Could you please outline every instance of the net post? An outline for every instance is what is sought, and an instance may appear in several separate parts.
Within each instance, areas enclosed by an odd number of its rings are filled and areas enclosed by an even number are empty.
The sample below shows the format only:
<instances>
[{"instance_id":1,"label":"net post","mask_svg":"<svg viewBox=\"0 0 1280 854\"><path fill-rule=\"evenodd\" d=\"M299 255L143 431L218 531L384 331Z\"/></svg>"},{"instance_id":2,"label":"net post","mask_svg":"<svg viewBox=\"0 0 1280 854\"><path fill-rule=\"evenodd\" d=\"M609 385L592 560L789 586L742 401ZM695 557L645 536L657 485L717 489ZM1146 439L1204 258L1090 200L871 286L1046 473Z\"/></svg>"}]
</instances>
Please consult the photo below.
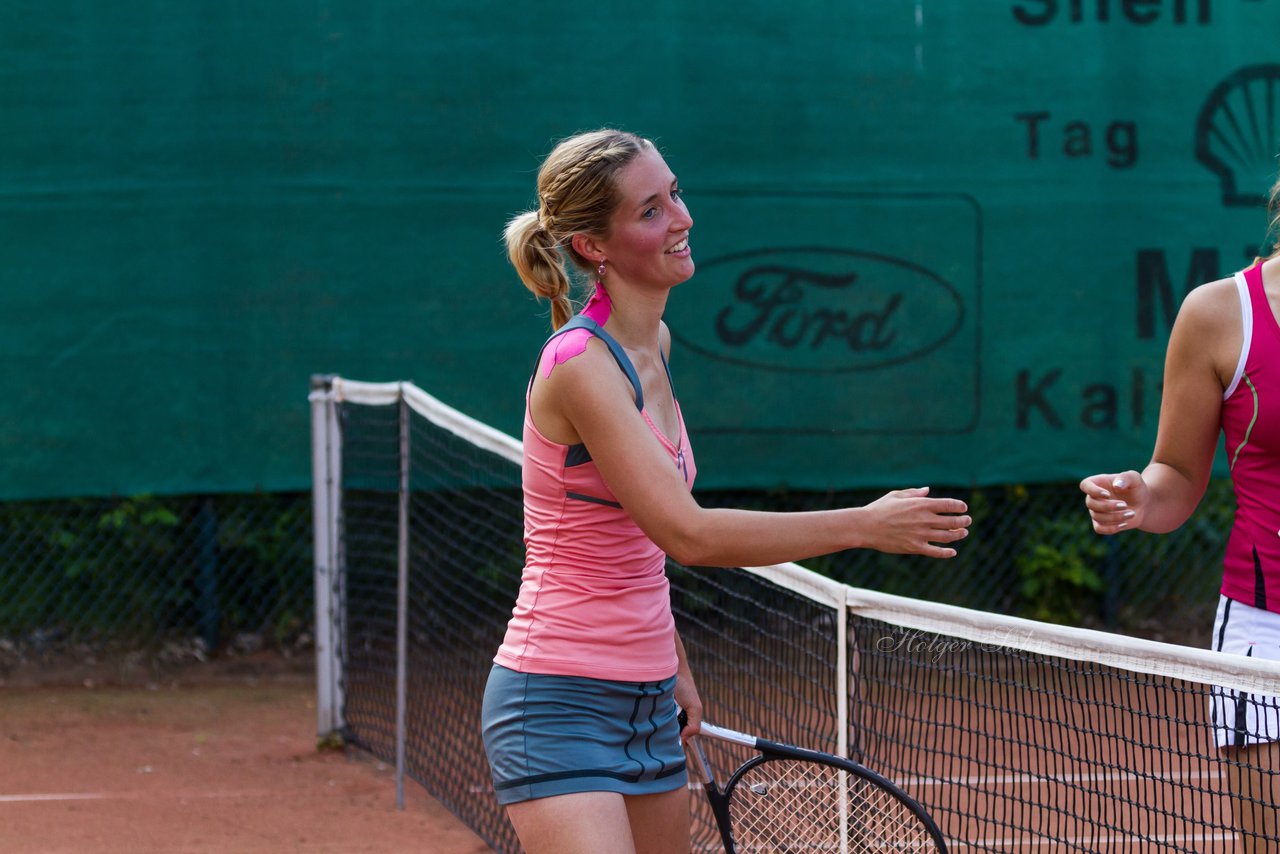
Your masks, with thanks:
<instances>
[{"instance_id":1,"label":"net post","mask_svg":"<svg viewBox=\"0 0 1280 854\"><path fill-rule=\"evenodd\" d=\"M838 754L843 757L849 757L849 738L850 716L849 706L848 609L847 590L841 588L836 595L836 601L833 606L837 613L836 636L837 647L836 654L836 707L838 731L837 736Z\"/></svg>"},{"instance_id":2,"label":"net post","mask_svg":"<svg viewBox=\"0 0 1280 854\"><path fill-rule=\"evenodd\" d=\"M837 749L838 755L845 758L849 757L849 734L850 720L849 716L848 629L849 616L847 590L842 587L836 594L833 606L836 613L836 681ZM840 805L840 854L848 854L849 835L848 831L849 809L848 776L841 774L839 799Z\"/></svg>"},{"instance_id":3,"label":"net post","mask_svg":"<svg viewBox=\"0 0 1280 854\"><path fill-rule=\"evenodd\" d=\"M405 810L404 786L406 734L405 730L407 666L408 581L409 507L410 435L409 407L404 396L404 384L401 383L398 399L399 417L399 462L397 570L396 678L395 765L396 809Z\"/></svg>"},{"instance_id":4,"label":"net post","mask_svg":"<svg viewBox=\"0 0 1280 854\"><path fill-rule=\"evenodd\" d=\"M335 613L340 570L338 555L338 513L341 478L341 436L338 426L335 388L338 376L317 374L311 377L309 398L311 409L315 627L315 648L317 691L317 733L319 739L326 739L343 729L341 686L342 666L338 653Z\"/></svg>"}]
</instances>

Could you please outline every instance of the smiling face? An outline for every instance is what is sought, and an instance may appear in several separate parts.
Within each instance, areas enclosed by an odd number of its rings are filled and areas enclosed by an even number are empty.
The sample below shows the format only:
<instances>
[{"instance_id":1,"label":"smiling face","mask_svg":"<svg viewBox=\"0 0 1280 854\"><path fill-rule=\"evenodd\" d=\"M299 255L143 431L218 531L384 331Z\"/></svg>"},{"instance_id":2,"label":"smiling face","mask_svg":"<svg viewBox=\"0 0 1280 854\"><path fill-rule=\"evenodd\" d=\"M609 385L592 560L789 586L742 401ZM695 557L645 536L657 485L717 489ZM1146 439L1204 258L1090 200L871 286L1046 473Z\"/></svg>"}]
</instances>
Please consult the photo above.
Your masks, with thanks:
<instances>
[{"instance_id":1,"label":"smiling face","mask_svg":"<svg viewBox=\"0 0 1280 854\"><path fill-rule=\"evenodd\" d=\"M598 253L607 260L606 285L616 277L634 285L669 288L693 276L694 266L688 241L692 220L682 199L676 178L658 152L648 147L617 174L617 187L621 202L610 218L611 233L607 238L595 238L593 242Z\"/></svg>"}]
</instances>

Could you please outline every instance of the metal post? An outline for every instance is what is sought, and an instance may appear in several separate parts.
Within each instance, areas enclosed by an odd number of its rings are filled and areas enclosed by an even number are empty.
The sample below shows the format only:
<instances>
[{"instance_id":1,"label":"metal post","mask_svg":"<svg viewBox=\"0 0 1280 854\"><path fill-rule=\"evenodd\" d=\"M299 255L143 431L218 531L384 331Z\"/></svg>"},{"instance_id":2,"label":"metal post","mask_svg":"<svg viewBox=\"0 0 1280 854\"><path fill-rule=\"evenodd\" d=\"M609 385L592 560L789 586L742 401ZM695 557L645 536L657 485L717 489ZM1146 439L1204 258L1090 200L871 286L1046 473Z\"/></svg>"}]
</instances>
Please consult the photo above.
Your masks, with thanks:
<instances>
[{"instance_id":1,"label":"metal post","mask_svg":"<svg viewBox=\"0 0 1280 854\"><path fill-rule=\"evenodd\" d=\"M201 634L207 650L212 654L218 648L220 616L218 605L218 526L216 512L212 498L207 496L201 500L198 512L197 541L199 576L199 616Z\"/></svg>"},{"instance_id":2,"label":"metal post","mask_svg":"<svg viewBox=\"0 0 1280 854\"><path fill-rule=\"evenodd\" d=\"M334 388L337 377L330 375L313 375L311 379L312 461L315 631L317 697L317 731L319 739L327 739L342 729L341 663L335 619L335 595L340 574L338 519L341 478L341 436L338 425Z\"/></svg>"},{"instance_id":3,"label":"metal post","mask_svg":"<svg viewBox=\"0 0 1280 854\"><path fill-rule=\"evenodd\" d=\"M396 712L395 735L396 769L396 806L402 811L405 807L404 790L406 733L405 729L406 699L408 593L410 434L409 408L403 394L403 384L401 384L399 399L399 459L400 463L397 564L398 568L396 650Z\"/></svg>"},{"instance_id":4,"label":"metal post","mask_svg":"<svg viewBox=\"0 0 1280 854\"><path fill-rule=\"evenodd\" d=\"M847 588L840 588L837 601L834 605L836 614L836 672L837 752L842 757L849 757L850 711L849 706L849 688L848 631L849 615ZM841 775L839 828L840 826L841 854L848 854L849 793L847 775Z\"/></svg>"}]
</instances>

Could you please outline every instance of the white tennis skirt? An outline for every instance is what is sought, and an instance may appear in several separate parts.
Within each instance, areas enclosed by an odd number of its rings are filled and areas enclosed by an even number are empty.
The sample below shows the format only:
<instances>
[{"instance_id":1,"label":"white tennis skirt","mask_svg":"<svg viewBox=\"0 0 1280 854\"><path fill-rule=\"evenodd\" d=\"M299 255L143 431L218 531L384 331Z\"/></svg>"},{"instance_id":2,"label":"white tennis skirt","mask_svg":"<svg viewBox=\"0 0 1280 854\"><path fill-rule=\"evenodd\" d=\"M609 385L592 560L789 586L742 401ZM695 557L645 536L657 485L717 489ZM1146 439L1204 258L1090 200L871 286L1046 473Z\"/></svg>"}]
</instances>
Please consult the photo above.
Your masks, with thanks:
<instances>
[{"instance_id":1,"label":"white tennis skirt","mask_svg":"<svg viewBox=\"0 0 1280 854\"><path fill-rule=\"evenodd\" d=\"M1216 687L1211 692L1210 717L1215 743L1220 747L1246 747L1264 743L1280 741L1280 698ZM1280 613L1272 612L1221 596L1214 627L1212 648L1217 651L1280 662Z\"/></svg>"}]
</instances>

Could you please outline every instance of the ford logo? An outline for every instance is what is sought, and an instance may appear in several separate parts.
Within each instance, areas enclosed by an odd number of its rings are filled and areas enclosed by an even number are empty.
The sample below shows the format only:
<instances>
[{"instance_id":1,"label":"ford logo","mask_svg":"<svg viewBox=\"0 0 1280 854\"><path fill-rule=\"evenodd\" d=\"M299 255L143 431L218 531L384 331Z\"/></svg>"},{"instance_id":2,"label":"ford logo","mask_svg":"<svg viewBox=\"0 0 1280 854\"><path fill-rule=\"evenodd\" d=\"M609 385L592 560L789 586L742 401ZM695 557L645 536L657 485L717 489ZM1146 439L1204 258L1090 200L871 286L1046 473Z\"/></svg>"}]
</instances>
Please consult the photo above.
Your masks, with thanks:
<instances>
[{"instance_id":1,"label":"ford logo","mask_svg":"<svg viewBox=\"0 0 1280 854\"><path fill-rule=\"evenodd\" d=\"M691 283L698 307L697 318L682 317L672 327L672 335L683 346L714 359L759 369L807 373L833 373L870 370L916 359L943 345L961 329L965 309L958 289L937 274L910 261L874 253L820 247L755 250L723 256L699 264L697 278Z\"/></svg>"}]
</instances>

